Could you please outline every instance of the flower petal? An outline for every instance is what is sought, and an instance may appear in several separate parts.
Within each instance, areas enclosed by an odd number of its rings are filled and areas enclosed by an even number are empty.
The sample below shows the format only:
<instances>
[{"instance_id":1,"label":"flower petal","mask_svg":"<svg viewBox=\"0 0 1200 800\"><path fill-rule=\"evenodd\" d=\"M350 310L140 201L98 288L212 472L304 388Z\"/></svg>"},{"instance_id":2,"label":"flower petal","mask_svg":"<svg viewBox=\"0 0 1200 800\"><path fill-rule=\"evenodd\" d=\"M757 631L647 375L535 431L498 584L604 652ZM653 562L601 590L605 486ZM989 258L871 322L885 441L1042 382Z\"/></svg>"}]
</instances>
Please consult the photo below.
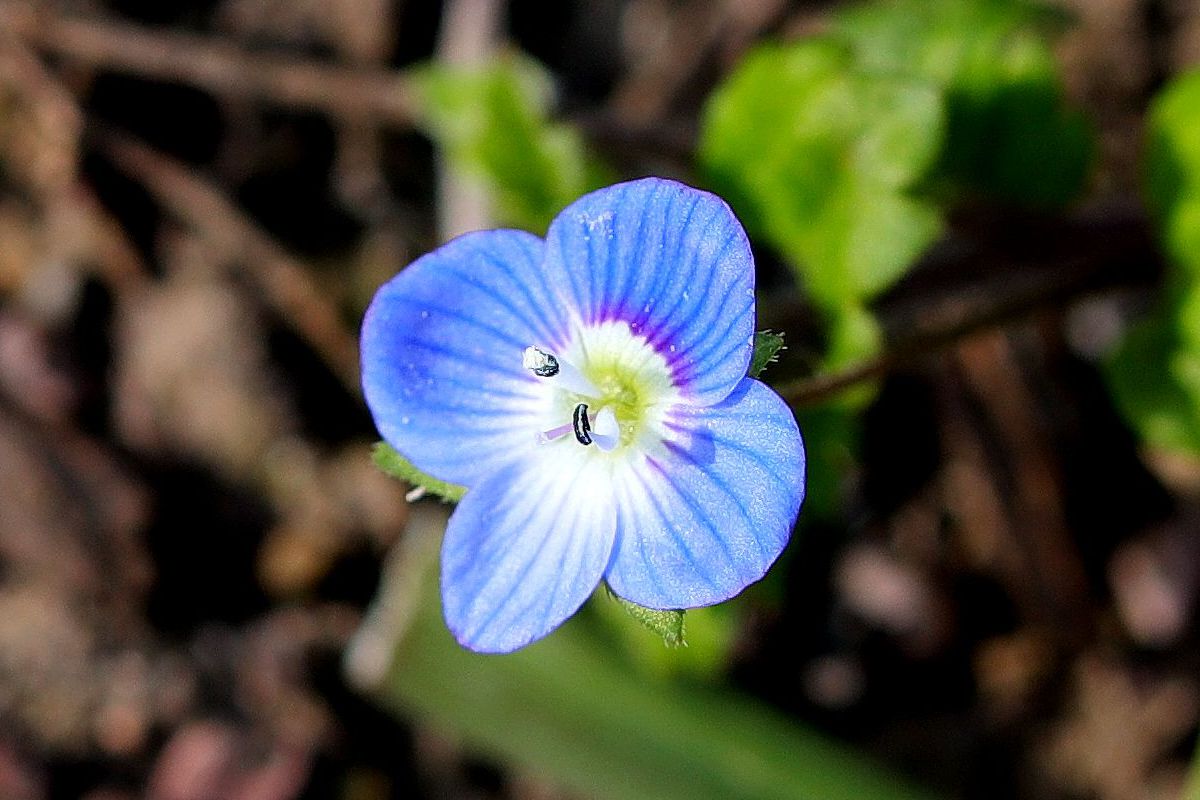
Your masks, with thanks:
<instances>
[{"instance_id":1,"label":"flower petal","mask_svg":"<svg viewBox=\"0 0 1200 800\"><path fill-rule=\"evenodd\" d=\"M745 375L751 357L754 319L754 262L744 230L722 199L673 181L649 178L616 185L588 194L566 208L550 226L546 243L547 275L562 275L563 289L585 325L623 319L635 334L645 336L672 366L674 382L691 401L707 406L725 398Z\"/></svg>"},{"instance_id":2,"label":"flower petal","mask_svg":"<svg viewBox=\"0 0 1200 800\"><path fill-rule=\"evenodd\" d=\"M364 393L379 430L387 441L423 471L446 481L470 485L525 447L531 447L537 424L534 398L539 397L536 377L522 367L522 353L528 345L558 346L569 330L565 314L542 276L543 241L525 232L500 230L466 234L414 262L378 291L364 319L361 344Z\"/></svg>"},{"instance_id":3,"label":"flower petal","mask_svg":"<svg viewBox=\"0 0 1200 800\"><path fill-rule=\"evenodd\" d=\"M511 464L469 490L450 519L442 549L442 598L446 623L461 645L480 652L500 653L513 651L549 633L577 610L597 586L612 549L616 514L597 460L581 458L574 442L546 446L536 462L524 461Z\"/></svg>"},{"instance_id":4,"label":"flower petal","mask_svg":"<svg viewBox=\"0 0 1200 800\"><path fill-rule=\"evenodd\" d=\"M664 456L650 456L620 477L614 487L618 512L617 540L606 576L611 588L621 597L643 606L662 609L699 607L726 600L763 576L787 543L804 494L805 456L796 420L782 399L762 383L747 377L724 402L711 408L674 408L667 426L679 433L679 439L667 442Z\"/></svg>"}]
</instances>

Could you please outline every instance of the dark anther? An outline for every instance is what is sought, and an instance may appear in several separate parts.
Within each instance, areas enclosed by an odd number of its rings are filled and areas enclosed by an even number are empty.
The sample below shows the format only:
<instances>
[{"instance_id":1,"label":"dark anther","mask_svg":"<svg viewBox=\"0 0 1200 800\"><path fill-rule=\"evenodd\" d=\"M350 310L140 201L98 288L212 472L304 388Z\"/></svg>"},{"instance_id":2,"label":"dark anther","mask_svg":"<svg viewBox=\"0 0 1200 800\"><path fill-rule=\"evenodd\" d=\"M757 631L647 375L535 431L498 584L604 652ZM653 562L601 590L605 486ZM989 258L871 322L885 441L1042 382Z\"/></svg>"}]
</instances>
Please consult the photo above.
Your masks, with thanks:
<instances>
[{"instance_id":1,"label":"dark anther","mask_svg":"<svg viewBox=\"0 0 1200 800\"><path fill-rule=\"evenodd\" d=\"M573 413L573 426L576 439L583 445L588 445L592 443L592 438L590 434L591 428L587 412L588 405L581 403L576 406Z\"/></svg>"}]
</instances>

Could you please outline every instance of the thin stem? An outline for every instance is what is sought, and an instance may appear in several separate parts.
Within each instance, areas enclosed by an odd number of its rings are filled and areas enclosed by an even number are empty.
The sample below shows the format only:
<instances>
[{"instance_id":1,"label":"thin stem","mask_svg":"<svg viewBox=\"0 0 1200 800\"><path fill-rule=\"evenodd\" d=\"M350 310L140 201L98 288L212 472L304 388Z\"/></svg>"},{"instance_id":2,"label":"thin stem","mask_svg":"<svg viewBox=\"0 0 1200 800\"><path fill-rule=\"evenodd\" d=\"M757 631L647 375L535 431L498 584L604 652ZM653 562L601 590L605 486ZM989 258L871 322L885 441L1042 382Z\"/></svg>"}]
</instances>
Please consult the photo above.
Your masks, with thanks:
<instances>
[{"instance_id":1,"label":"thin stem","mask_svg":"<svg viewBox=\"0 0 1200 800\"><path fill-rule=\"evenodd\" d=\"M1068 223L1066 232L1046 247L1044 262L989 265L987 271L992 277L973 280L938 296L921 295L906 309L895 306L880 313L886 330L892 331L889 348L877 357L837 372L821 374L775 385L776 390L793 407L815 406L844 390L952 346L981 331L1013 325L1038 312L1075 302L1088 295L1115 287L1145 283L1161 271L1160 259L1144 220L1137 216L1121 218L1119 213L1109 213L1101 221ZM967 257L935 265L939 271L954 274L972 274L980 267Z\"/></svg>"},{"instance_id":2,"label":"thin stem","mask_svg":"<svg viewBox=\"0 0 1200 800\"><path fill-rule=\"evenodd\" d=\"M406 125L411 123L416 105L411 81L403 74L378 70L348 68L288 57L257 55L213 38L162 31L90 17L62 13L50 6L12 2L0 2L0 26L40 49L82 65L132 73L198 87L222 97L261 100L323 112L339 118L372 119Z\"/></svg>"},{"instance_id":3,"label":"thin stem","mask_svg":"<svg viewBox=\"0 0 1200 800\"><path fill-rule=\"evenodd\" d=\"M285 321L311 345L352 394L359 395L358 346L356 337L348 331L337 310L310 277L311 270L285 251L281 245L251 222L228 198L185 166L128 137L109 133L99 137L106 153L119 168L141 183L175 216L190 227L223 258L242 267Z\"/></svg>"}]
</instances>

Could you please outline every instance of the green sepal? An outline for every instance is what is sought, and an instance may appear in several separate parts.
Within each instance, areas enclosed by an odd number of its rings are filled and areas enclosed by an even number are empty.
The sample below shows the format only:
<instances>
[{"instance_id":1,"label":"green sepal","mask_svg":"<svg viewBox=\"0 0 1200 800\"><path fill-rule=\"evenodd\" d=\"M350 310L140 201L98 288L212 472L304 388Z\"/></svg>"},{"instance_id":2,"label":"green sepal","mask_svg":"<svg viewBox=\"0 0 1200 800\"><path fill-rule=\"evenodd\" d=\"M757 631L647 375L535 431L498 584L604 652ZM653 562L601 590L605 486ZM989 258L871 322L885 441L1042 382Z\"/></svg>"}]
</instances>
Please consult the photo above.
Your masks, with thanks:
<instances>
[{"instance_id":1,"label":"green sepal","mask_svg":"<svg viewBox=\"0 0 1200 800\"><path fill-rule=\"evenodd\" d=\"M445 502L456 503L462 498L466 491L464 487L437 479L419 470L386 442L379 442L372 448L372 460L379 469L391 477L404 481L416 487L423 488L427 494L436 495Z\"/></svg>"},{"instance_id":2,"label":"green sepal","mask_svg":"<svg viewBox=\"0 0 1200 800\"><path fill-rule=\"evenodd\" d=\"M768 365L777 361L779 352L785 348L783 334L773 332L769 330L764 330L756 333L754 339L753 352L748 372L749 377L758 378Z\"/></svg>"},{"instance_id":3,"label":"green sepal","mask_svg":"<svg viewBox=\"0 0 1200 800\"><path fill-rule=\"evenodd\" d=\"M684 610L660 610L643 607L616 595L605 582L604 586L607 595L614 600L635 620L661 637L665 645L675 647L686 644L685 637Z\"/></svg>"}]
</instances>

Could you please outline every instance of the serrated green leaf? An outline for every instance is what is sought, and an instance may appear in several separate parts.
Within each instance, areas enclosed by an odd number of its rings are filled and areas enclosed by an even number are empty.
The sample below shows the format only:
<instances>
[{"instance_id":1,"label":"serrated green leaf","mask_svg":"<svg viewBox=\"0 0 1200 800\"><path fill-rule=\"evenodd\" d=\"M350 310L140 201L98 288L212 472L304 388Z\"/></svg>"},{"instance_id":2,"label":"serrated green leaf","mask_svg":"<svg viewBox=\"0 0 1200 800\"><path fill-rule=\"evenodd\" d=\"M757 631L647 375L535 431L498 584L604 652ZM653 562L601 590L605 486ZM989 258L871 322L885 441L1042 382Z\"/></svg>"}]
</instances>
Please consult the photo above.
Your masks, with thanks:
<instances>
[{"instance_id":1,"label":"serrated green leaf","mask_svg":"<svg viewBox=\"0 0 1200 800\"><path fill-rule=\"evenodd\" d=\"M777 361L779 352L785 348L783 335L769 330L764 330L755 333L753 352L750 365L748 371L748 375L753 378L758 378L768 365Z\"/></svg>"},{"instance_id":2,"label":"serrated green leaf","mask_svg":"<svg viewBox=\"0 0 1200 800\"><path fill-rule=\"evenodd\" d=\"M553 90L549 73L536 61L516 54L507 54L481 66L466 68L437 63L418 68L412 73L422 101L421 123L455 167L482 180L493 196L500 223L543 233L557 212L582 194L604 183L604 170L588 158L582 139L573 128L548 121Z\"/></svg>"},{"instance_id":3,"label":"serrated green leaf","mask_svg":"<svg viewBox=\"0 0 1200 800\"><path fill-rule=\"evenodd\" d=\"M457 503L467 491L465 487L439 480L419 470L386 442L379 442L372 448L372 458L375 465L382 471L392 477L406 482L415 487L422 487L427 493L442 498L445 502Z\"/></svg>"},{"instance_id":4,"label":"serrated green leaf","mask_svg":"<svg viewBox=\"0 0 1200 800\"><path fill-rule=\"evenodd\" d=\"M684 610L660 610L643 607L616 595L605 585L606 593L621 606L628 615L647 628L661 637L665 645L675 647L685 644Z\"/></svg>"},{"instance_id":5,"label":"serrated green leaf","mask_svg":"<svg viewBox=\"0 0 1200 800\"><path fill-rule=\"evenodd\" d=\"M944 92L947 114L946 137L938 162L928 183L955 196L981 195L1031 208L1059 208L1078 196L1084 186L1094 150L1091 128L1083 116L1066 105L1058 68L1049 45L1050 37L1064 26L1064 15L1038 5L1017 0L883 0L846 9L835 15L833 36L850 45L861 68L887 75L907 75Z\"/></svg>"}]
</instances>

